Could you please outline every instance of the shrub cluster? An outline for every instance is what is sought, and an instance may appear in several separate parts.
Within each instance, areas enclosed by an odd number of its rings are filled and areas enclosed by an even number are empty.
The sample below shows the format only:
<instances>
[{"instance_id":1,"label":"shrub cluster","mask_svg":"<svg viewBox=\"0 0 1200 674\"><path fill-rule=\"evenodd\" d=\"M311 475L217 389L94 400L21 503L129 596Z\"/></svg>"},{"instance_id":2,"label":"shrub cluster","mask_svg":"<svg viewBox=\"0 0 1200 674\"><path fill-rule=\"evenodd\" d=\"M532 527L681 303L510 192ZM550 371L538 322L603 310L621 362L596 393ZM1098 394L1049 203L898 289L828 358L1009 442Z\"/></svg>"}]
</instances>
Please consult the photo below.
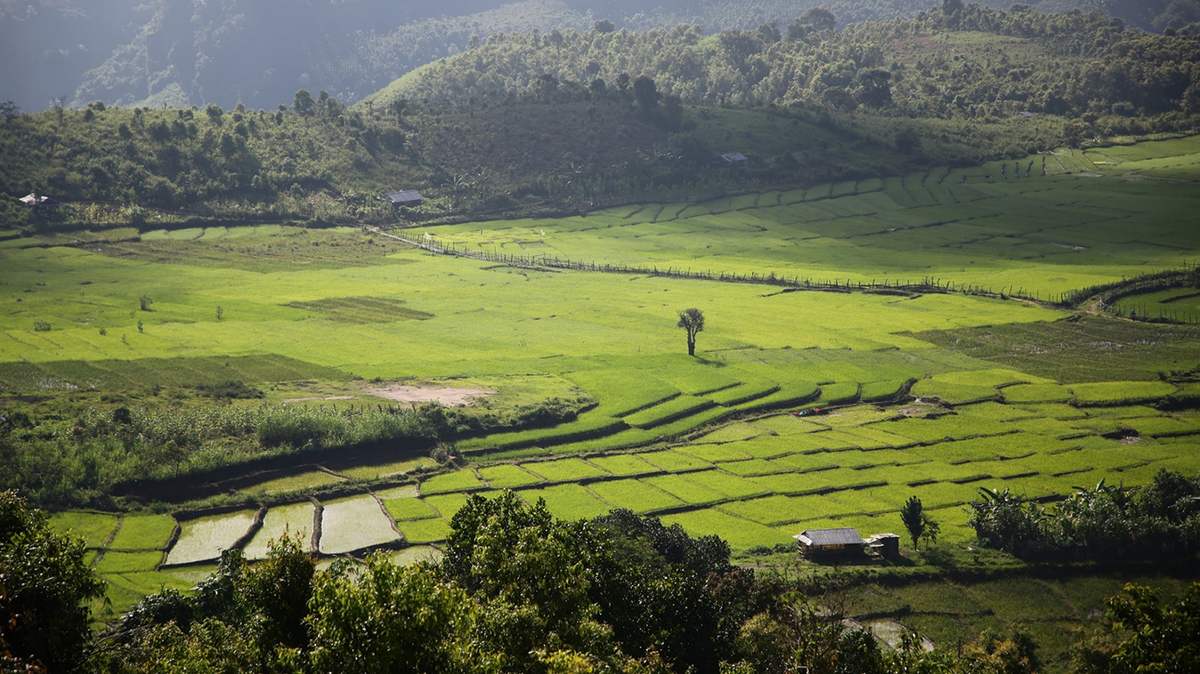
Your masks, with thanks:
<instances>
[{"instance_id":1,"label":"shrub cluster","mask_svg":"<svg viewBox=\"0 0 1200 674\"><path fill-rule=\"evenodd\" d=\"M1096 487L1081 489L1051 508L1014 495L1007 490L999 492L984 489L980 500L971 502L970 524L983 544L1026 558L1047 559L1168 559L1200 552L1200 477L1189 478L1163 469L1145 488L1127 488L1109 485L1102 480Z\"/></svg>"},{"instance_id":2,"label":"shrub cluster","mask_svg":"<svg viewBox=\"0 0 1200 674\"><path fill-rule=\"evenodd\" d=\"M557 399L500 410L444 407L429 403L413 409L383 406L343 407L282 406L268 403L130 406L110 410L93 405L73 415L45 414L39 417L14 409L0 417L0 463L7 469L0 472L0 488L19 489L38 503L50 505L103 505L115 485L134 480L169 478L242 463L269 455L386 443L398 450L424 448L437 441L449 442L465 436L503 430L553 425L574 419L587 399ZM263 393L240 382L197 387L201 394L222 399L257 399Z\"/></svg>"}]
</instances>

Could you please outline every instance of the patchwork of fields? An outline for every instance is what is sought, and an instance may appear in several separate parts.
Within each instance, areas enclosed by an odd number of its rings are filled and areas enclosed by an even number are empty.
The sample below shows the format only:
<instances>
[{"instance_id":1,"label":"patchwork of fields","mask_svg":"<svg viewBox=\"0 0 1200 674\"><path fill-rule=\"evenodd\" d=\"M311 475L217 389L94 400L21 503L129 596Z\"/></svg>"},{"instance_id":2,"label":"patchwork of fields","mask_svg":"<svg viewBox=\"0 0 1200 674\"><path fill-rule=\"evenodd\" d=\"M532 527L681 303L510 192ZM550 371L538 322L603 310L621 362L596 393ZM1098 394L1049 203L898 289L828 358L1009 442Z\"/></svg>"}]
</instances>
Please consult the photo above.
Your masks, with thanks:
<instances>
[{"instance_id":1,"label":"patchwork of fields","mask_svg":"<svg viewBox=\"0 0 1200 674\"><path fill-rule=\"evenodd\" d=\"M1193 217L1200 195L1194 186L1200 171L1200 137L1084 151L1071 150L968 168L935 170L905 176L820 185L805 189L738 196L699 204L649 204L609 210L578 217L436 227L414 233L445 245L511 255L720 273L774 275L818 282L919 282L926 278L1055 300L1060 293L1196 261L1200 230L1180 223Z\"/></svg>"},{"instance_id":2,"label":"patchwork of fields","mask_svg":"<svg viewBox=\"0 0 1200 674\"><path fill-rule=\"evenodd\" d=\"M174 232L100 232L50 239L30 237L1 242L0 404L83 399L101 405L169 403L177 393L232 380L265 389L266 404L384 404L374 393L394 383L478 388L496 392L476 404L498 411L555 397L585 396L596 403L572 421L547 428L512 430L458 441L454 467L399 452L375 463L326 465L305 457L286 469L207 484L233 508L199 517L79 512L55 514L55 526L83 534L118 610L159 586L184 587L232 546L258 559L284 531L298 536L324 560L381 548L406 561L433 555L468 496L509 489L565 518L591 517L621 506L680 525L693 534L719 534L742 556L786 543L803 528L855 525L866 533L901 529L896 510L911 494L922 498L951 544L969 541L964 504L986 485L1041 498L1101 480L1142 484L1162 467L1194 474L1200 467L1200 328L1077 315L1046 304L957 293L794 292L769 285L529 268L428 254L356 229L315 231L269 226ZM1073 151L973 168L743 196L702 204L645 205L569 218L428 228L416 234L468 249L606 263L845 281L919 281L927 277L1044 297L1195 261L1200 233L1187 217L1200 205L1200 137L1081 152ZM696 359L687 357L675 315L693 305L707 314ZM1186 309L1190 296L1133 297Z\"/></svg>"},{"instance_id":3,"label":"patchwork of fields","mask_svg":"<svg viewBox=\"0 0 1200 674\"><path fill-rule=\"evenodd\" d=\"M182 520L174 541L175 521L164 515L59 514L56 523L80 533L97 552L96 567L103 575L155 577L155 569L215 562L223 549L240 546L251 560L265 556L268 541L286 533L299 536L312 551L328 557L382 548L407 550L406 555L421 555L448 536L451 518L472 493L486 497L509 488L531 503L543 500L554 514L565 519L588 518L622 507L680 525L694 535L720 535L739 553L789 544L792 535L808 527L853 526L865 532L899 531L898 507L911 495L919 496L943 527L943 541L970 541L964 506L981 488L1005 489L1034 498L1053 496L1102 480L1131 484L1145 482L1161 468L1193 474L1200 469L1200 414L1193 410L1165 413L1149 405L1200 396L1200 388L1155 382L1106 382L1065 386L1009 370L955 372L920 381L913 390L917 400L889 407L857 402L857 393L833 408L813 403L798 411L760 415L714 427L690 440L623 451L594 451L589 443L564 444L554 456L477 463L422 479L420 483L323 501L309 500Z\"/></svg>"}]
</instances>

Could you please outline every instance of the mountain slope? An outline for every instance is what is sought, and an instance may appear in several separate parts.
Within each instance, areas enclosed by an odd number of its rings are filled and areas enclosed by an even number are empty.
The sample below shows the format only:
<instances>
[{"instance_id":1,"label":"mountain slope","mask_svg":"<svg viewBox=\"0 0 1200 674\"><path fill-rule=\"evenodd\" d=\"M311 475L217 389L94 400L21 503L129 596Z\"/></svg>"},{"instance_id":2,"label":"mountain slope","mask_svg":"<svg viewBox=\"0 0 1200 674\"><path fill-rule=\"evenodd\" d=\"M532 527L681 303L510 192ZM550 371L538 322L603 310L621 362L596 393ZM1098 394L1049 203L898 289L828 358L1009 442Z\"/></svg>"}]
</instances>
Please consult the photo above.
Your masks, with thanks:
<instances>
[{"instance_id":1,"label":"mountain slope","mask_svg":"<svg viewBox=\"0 0 1200 674\"><path fill-rule=\"evenodd\" d=\"M747 106L817 104L846 112L861 108L914 117L994 119L1035 113L1054 115L1111 114L1126 118L1200 113L1200 36L1162 36L1121 29L1102 15L1040 13L1027 10L1004 12L972 7L955 14L932 12L915 19L857 25L793 38L761 30L707 35L693 26L641 32L602 33L595 31L506 36L412 73L367 99L369 105L385 106L400 98L440 107L468 107L476 101L580 96L592 88L629 88L629 79L644 75L654 79L659 93L673 95L695 104Z\"/></svg>"},{"instance_id":2,"label":"mountain slope","mask_svg":"<svg viewBox=\"0 0 1200 674\"><path fill-rule=\"evenodd\" d=\"M115 0L4 0L0 5L0 100L12 100L25 109L45 109L53 98L80 105L96 100L124 104L245 104L263 108L288 103L296 89L324 90L346 102L355 100L415 68L468 48L492 35L586 29L599 19L611 20L617 28L643 29L692 24L707 33L776 24L782 29L806 11L818 6L830 8L841 25L870 20L909 17L941 7L941 0L660 0L648 3L620 0L419 0L401 3L382 0ZM1105 9L1145 29L1179 29L1200 18L1200 0L1044 0L1027 4L1047 10ZM989 6L1008 7L1010 0L985 0Z\"/></svg>"}]
</instances>

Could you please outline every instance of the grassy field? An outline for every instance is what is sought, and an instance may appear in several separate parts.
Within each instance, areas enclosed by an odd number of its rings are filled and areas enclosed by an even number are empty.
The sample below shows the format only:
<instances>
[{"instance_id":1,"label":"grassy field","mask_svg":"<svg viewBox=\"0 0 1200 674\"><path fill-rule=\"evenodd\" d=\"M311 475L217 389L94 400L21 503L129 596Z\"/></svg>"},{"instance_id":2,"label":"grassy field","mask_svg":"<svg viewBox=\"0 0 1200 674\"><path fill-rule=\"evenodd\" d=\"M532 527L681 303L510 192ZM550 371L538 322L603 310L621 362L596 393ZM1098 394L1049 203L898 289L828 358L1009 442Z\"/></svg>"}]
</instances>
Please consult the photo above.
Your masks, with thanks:
<instances>
[{"instance_id":1,"label":"grassy field","mask_svg":"<svg viewBox=\"0 0 1200 674\"><path fill-rule=\"evenodd\" d=\"M782 276L819 281L885 281L917 282L927 278L1052 299L1063 292L1193 261L1200 238L1195 229L1181 226L1196 206L1195 176L1200 169L1200 136L1186 139L1085 151L1068 151L964 169L940 169L882 180L869 180L715 201L684 209L647 206L637 210L616 209L574 218L467 224L415 232L461 248L515 255L685 270Z\"/></svg>"},{"instance_id":2,"label":"grassy field","mask_svg":"<svg viewBox=\"0 0 1200 674\"><path fill-rule=\"evenodd\" d=\"M1121 315L1153 319L1166 319L1190 323L1200 323L1200 290L1193 288L1178 288L1164 291L1133 295L1120 299L1114 307Z\"/></svg>"},{"instance_id":3,"label":"grassy field","mask_svg":"<svg viewBox=\"0 0 1200 674\"><path fill-rule=\"evenodd\" d=\"M187 405L383 405L390 386L481 388L480 408L503 411L557 397L595 401L572 422L460 439L457 468L444 470L431 458L382 454L358 465L319 466L313 461L213 485L212 496L239 504L236 512L179 521L179 539L167 549L177 522L171 515L65 512L53 515L56 528L83 536L118 608L161 586L177 587L236 543L255 559L282 532L298 534L325 558L396 545L405 560L433 553L468 496L510 489L566 518L591 517L621 506L680 525L693 534L719 534L748 563L807 527L855 526L867 533L900 530L897 508L912 494L922 498L942 527L944 545L965 549L972 539L963 506L984 486L1044 497L1099 480L1142 484L1162 467L1194 474L1200 467L1200 415L1177 402L1196 398L1200 328L1078 315L1046 304L957 293L786 292L774 285L545 269L428 254L362 230L257 227L161 233L130 241L96 232L82 245L14 238L0 248L0 377L0 406L62 416L64 409L188 401ZM647 204L560 220L477 223L415 232L476 250L632 265L848 281L939 279L1046 296L1194 261L1200 242L1185 216L1196 204L1200 139L1071 152L1003 164L749 195L712 203ZM195 388L234 380L262 389L263 399L197 403ZM707 314L697 358L688 358L675 316L692 305ZM249 536L257 509L266 506L262 528ZM320 536L312 542L317 504L321 503Z\"/></svg>"}]
</instances>

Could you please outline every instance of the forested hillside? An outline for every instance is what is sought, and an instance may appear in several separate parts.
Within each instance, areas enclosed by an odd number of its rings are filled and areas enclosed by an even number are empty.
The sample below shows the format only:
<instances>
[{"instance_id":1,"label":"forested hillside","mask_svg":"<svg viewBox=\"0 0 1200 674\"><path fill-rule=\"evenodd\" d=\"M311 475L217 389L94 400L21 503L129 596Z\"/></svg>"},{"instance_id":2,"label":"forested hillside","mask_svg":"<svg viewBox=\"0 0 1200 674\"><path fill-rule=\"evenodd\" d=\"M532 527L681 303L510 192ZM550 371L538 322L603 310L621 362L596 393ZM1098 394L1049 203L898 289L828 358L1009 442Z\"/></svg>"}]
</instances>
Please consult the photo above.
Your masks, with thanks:
<instances>
[{"instance_id":1,"label":"forested hillside","mask_svg":"<svg viewBox=\"0 0 1200 674\"><path fill-rule=\"evenodd\" d=\"M773 24L783 31L804 13L818 7L830 9L840 25L915 15L940 8L942 0L659 0L655 2L584 0L458 0L395 3L382 0L236 0L202 1L49 0L18 2L9 0L0 4L0 100L12 100L24 109L42 110L57 99L78 106L97 101L124 104L182 104L269 107L288 102L295 89L325 90L349 103L419 66L459 52L490 35L584 29L605 20L615 28L646 29L690 24L707 33ZM1148 30L1182 31L1200 18L1199 0L1044 0L1026 3L1041 10L1106 10L1134 26ZM985 5L1008 8L1009 0L986 0Z\"/></svg>"},{"instance_id":2,"label":"forested hillside","mask_svg":"<svg viewBox=\"0 0 1200 674\"><path fill-rule=\"evenodd\" d=\"M707 35L694 26L639 32L604 27L496 37L461 55L424 66L350 109L325 91L293 93L282 110L112 108L101 104L22 115L9 111L0 122L0 190L16 197L34 190L66 203L32 223L43 228L128 224L178 226L200 218L208 221L293 220L324 222L379 222L394 217L378 198L385 190L420 189L427 204L406 216L418 220L583 210L640 199L689 198L776 186L901 173L916 168L1021 156L1098 137L1194 130L1200 109L1200 36L1154 35L1122 28L1101 15L997 11L971 7L913 18L853 25L839 30L826 12L809 12L784 34L772 28ZM751 155L745 166L714 166L715 157L729 151ZM30 214L9 201L6 217L21 225Z\"/></svg>"},{"instance_id":3,"label":"forested hillside","mask_svg":"<svg viewBox=\"0 0 1200 674\"><path fill-rule=\"evenodd\" d=\"M601 87L629 87L629 77L652 76L660 93L678 96L688 103L751 106L817 103L838 110L870 109L919 117L997 118L1022 114L1148 116L1192 114L1200 110L1200 37L1151 35L1119 26L1097 14L1047 14L1031 11L1000 12L973 6L957 10L932 12L915 19L855 25L838 32L824 15L809 16L784 34L772 29L706 35L697 28L684 27L644 32L555 32L548 35L522 35L493 39L479 49L431 65L403 79L371 99L376 105L404 97L443 106L464 105L476 100L559 95Z\"/></svg>"}]
</instances>

